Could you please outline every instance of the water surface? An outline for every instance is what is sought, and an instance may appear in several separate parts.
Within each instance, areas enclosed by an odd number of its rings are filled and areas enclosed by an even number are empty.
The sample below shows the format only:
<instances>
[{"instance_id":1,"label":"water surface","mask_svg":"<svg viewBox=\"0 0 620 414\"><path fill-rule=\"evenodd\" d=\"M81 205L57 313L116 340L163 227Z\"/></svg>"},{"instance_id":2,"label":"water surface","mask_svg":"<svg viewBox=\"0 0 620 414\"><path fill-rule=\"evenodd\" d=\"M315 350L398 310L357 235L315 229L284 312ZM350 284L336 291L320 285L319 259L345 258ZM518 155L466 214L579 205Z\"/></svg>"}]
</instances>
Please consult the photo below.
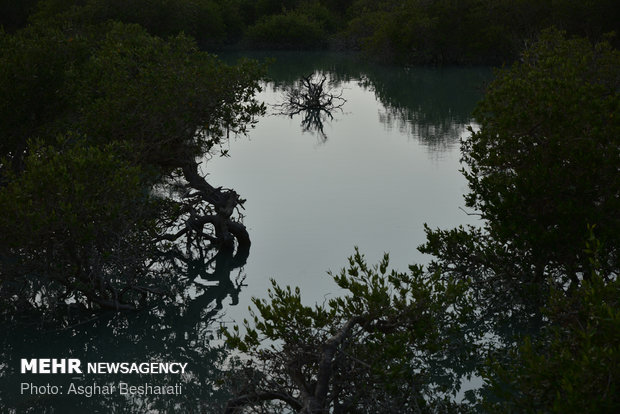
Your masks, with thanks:
<instances>
[{"instance_id":1,"label":"water surface","mask_svg":"<svg viewBox=\"0 0 620 414\"><path fill-rule=\"evenodd\" d=\"M271 277L283 285L300 286L303 300L310 305L340 292L325 271L338 271L357 245L372 263L378 261L384 252L389 252L393 266L404 271L409 264L428 261L415 248L424 242L423 224L445 228L475 222L461 210L466 184L459 171L459 139L467 134L466 126L471 124L470 114L491 72L486 68L399 68L362 64L353 56L318 53L278 53L260 98L268 104L268 113L246 137L234 137L224 149L231 157L204 159L203 170L213 185L233 188L246 200L244 221L253 240L250 255L243 268L230 257L219 256L207 273L205 283L184 303L119 315L109 313L90 318L68 318L62 327L45 326L27 319L2 327L7 334L0 339L4 362L0 365L0 412L67 412L71 410L115 412L190 412L208 409L209 403L227 396L213 384L216 363L222 355L212 348L214 330L223 322L239 321L248 316L247 307L252 296L265 298ZM187 361L191 374L181 377L76 376L19 376L19 358L46 358L77 358L87 361ZM341 92L347 103L322 125L325 134L302 130L302 116L277 115L271 105L281 102L284 91L304 75L326 74L335 93ZM72 381L87 385L94 380L102 383L155 381L164 384L180 382L185 388L182 396L131 398L116 395L107 397L20 396L19 382L48 383L65 386Z\"/></svg>"},{"instance_id":2,"label":"water surface","mask_svg":"<svg viewBox=\"0 0 620 414\"><path fill-rule=\"evenodd\" d=\"M461 210L466 183L459 170L459 140L468 134L466 127L472 123L470 115L490 74L488 68L397 68L361 64L353 58L335 55L280 53L271 69L272 81L267 84L259 97L270 105L282 101L284 90L302 76L324 73L328 75L335 93L341 91L346 101L341 111L333 112L334 119L324 124L325 140L319 133L302 132L300 114L291 118L276 114L276 110L268 106L268 113L248 136L230 140L228 158L214 158L205 165L213 183L236 189L247 200L245 221L252 238L251 253L245 268L247 286L240 293L241 307L226 309L228 319L238 319L246 316L250 296L265 297L270 277L285 285L300 286L305 303L322 302L324 295L337 294L337 288L326 274L327 270L338 271L357 245L372 263L378 261L384 252L389 252L393 266L404 271L409 264L429 261L415 249L425 241L423 226L448 228L476 221Z\"/></svg>"}]
</instances>

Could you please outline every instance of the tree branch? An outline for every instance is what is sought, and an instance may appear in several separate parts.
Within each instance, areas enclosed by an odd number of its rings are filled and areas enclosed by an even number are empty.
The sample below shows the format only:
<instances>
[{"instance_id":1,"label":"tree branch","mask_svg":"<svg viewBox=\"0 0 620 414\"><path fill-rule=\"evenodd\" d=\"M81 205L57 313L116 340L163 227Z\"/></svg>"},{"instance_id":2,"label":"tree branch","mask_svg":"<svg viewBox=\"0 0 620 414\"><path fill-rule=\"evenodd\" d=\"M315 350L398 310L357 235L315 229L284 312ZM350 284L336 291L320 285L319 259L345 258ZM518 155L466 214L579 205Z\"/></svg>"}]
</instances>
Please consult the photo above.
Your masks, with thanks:
<instances>
[{"instance_id":1,"label":"tree branch","mask_svg":"<svg viewBox=\"0 0 620 414\"><path fill-rule=\"evenodd\" d=\"M323 406L329 389L329 383L331 379L333 364L333 359L338 347L349 334L353 327L361 322L365 319L363 316L357 316L348 320L338 333L327 340L323 346L321 358L319 362L319 368L317 376L317 381L314 395L316 402Z\"/></svg>"},{"instance_id":2,"label":"tree branch","mask_svg":"<svg viewBox=\"0 0 620 414\"><path fill-rule=\"evenodd\" d=\"M259 403L265 401L279 400L286 403L296 411L302 410L302 404L290 395L279 392L258 392L240 396L228 402L224 414L233 414L246 405Z\"/></svg>"}]
</instances>

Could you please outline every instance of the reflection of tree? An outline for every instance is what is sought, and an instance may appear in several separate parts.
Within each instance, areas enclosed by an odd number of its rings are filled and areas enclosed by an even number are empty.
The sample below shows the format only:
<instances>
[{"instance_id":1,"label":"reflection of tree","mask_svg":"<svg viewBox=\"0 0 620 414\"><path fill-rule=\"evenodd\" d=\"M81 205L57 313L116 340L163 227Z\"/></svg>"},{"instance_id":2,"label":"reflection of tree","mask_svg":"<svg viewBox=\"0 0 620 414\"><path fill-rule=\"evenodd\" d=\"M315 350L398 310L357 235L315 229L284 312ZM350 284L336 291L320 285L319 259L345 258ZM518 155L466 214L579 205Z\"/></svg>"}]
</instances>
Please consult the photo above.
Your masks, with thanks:
<instances>
[{"instance_id":1,"label":"reflection of tree","mask_svg":"<svg viewBox=\"0 0 620 414\"><path fill-rule=\"evenodd\" d=\"M324 130L324 122L333 120L332 112L336 110L340 110L346 101L342 96L342 90L337 93L332 93L332 89L326 86L327 77L324 73L320 75L314 75L304 76L289 87L285 88L284 101L273 106L279 111L278 114L287 115L291 118L298 114L302 114L303 118L301 124L303 132L310 132L318 134L322 142L327 141L327 136Z\"/></svg>"},{"instance_id":2,"label":"reflection of tree","mask_svg":"<svg viewBox=\"0 0 620 414\"><path fill-rule=\"evenodd\" d=\"M299 78L311 71L328 74L332 84L340 86L345 82L356 81L361 87L371 90L384 107L379 116L379 120L389 128L398 128L433 151L442 151L458 143L465 126L471 122L471 113L476 103L481 96L484 83L490 78L491 70L485 67L407 68L378 65L360 61L355 56L342 54L282 52L275 55L276 61L270 68L269 74L272 80L271 87L275 91L286 90L294 85ZM257 58L274 56L271 54L258 54Z\"/></svg>"},{"instance_id":3,"label":"reflection of tree","mask_svg":"<svg viewBox=\"0 0 620 414\"><path fill-rule=\"evenodd\" d=\"M390 130L396 128L403 133L418 140L432 151L443 151L450 148L459 143L459 138L466 129L465 123L457 123L455 120L447 118L442 120L437 123L429 123L424 119L420 119L424 114L404 108L392 107L387 107L379 113L379 120L383 124Z\"/></svg>"},{"instance_id":4,"label":"reflection of tree","mask_svg":"<svg viewBox=\"0 0 620 414\"><path fill-rule=\"evenodd\" d=\"M235 277L230 274L246 263L249 251L219 250L215 255L205 252L174 258L175 266L184 270L175 289L176 296L167 302L151 309L133 313L88 313L82 308L71 308L63 314L62 326L42 325L37 317L2 322L4 332L11 330L11 335L2 337L1 356L4 364L0 366L0 412L48 413L57 412L120 412L124 413L163 412L217 412L215 406L227 398L225 392L214 385L219 373L217 363L225 356L222 350L209 344L213 336L213 325L226 299L230 297L232 304L236 304L243 280L239 275ZM64 375L43 376L19 374L19 358L48 358L79 358L84 365L88 362L187 362L189 374L172 376L120 375L81 375L75 378ZM155 385L167 385L182 384L183 395L150 395L131 398L121 395L97 395L92 398L71 395L57 396L40 396L20 395L19 386L21 382L60 385L67 389L71 382L77 385L108 384L121 381L140 386L146 382Z\"/></svg>"},{"instance_id":5,"label":"reflection of tree","mask_svg":"<svg viewBox=\"0 0 620 414\"><path fill-rule=\"evenodd\" d=\"M487 69L467 68L447 68L443 69L431 68L385 68L369 72L360 79L360 85L373 91L384 107L379 116L381 121L388 128L397 128L426 146L432 151L441 151L458 144L460 136L471 121L471 113L481 92L481 86L487 75Z\"/></svg>"}]
</instances>

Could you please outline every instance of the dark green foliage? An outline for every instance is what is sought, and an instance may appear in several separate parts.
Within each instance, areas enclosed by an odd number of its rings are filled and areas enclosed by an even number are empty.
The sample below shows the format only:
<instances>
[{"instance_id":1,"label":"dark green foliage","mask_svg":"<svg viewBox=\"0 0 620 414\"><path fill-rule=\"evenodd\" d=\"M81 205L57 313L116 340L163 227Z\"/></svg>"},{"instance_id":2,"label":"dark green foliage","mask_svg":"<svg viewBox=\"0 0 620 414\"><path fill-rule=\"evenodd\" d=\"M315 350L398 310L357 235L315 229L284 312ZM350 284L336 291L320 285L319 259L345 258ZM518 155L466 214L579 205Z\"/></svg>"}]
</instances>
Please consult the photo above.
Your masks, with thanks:
<instances>
[{"instance_id":1,"label":"dark green foliage","mask_svg":"<svg viewBox=\"0 0 620 414\"><path fill-rule=\"evenodd\" d=\"M318 22L322 29L324 30L329 34L336 32L340 23L339 16L332 11L328 2L327 4L314 0L310 0L303 2L299 5L298 10L309 16L314 21Z\"/></svg>"},{"instance_id":2,"label":"dark green foliage","mask_svg":"<svg viewBox=\"0 0 620 414\"><path fill-rule=\"evenodd\" d=\"M355 44L368 55L383 60L387 59L401 63L499 63L513 60L525 44L532 41L538 32L552 24L576 34L586 35L599 40L604 33L617 29L617 22L620 17L620 8L612 2L537 1L533 0L505 1L488 0L430 1L421 0L393 1L387 0L376 2L358 0L351 6L346 31L347 42ZM575 16L588 16L579 20Z\"/></svg>"},{"instance_id":3,"label":"dark green foliage","mask_svg":"<svg viewBox=\"0 0 620 414\"><path fill-rule=\"evenodd\" d=\"M0 154L19 170L26 147L26 138L45 136L47 142L54 140L57 132L54 123L63 116L68 109L70 97L64 93L69 69L83 60L88 53L88 47L81 37L76 37L71 33L64 33L56 28L36 26L14 35L2 35L0 46L0 94L4 97L0 102Z\"/></svg>"},{"instance_id":4,"label":"dark green foliage","mask_svg":"<svg viewBox=\"0 0 620 414\"><path fill-rule=\"evenodd\" d=\"M198 51L191 40L181 35L166 41L147 35L139 26L112 25L100 45L100 50L85 63L83 70L71 84L75 89L79 120L77 127L86 132L96 142L106 141L111 137L125 141L131 141L140 151L140 162L160 166L166 169L179 166L184 160L209 150L224 134L223 126L232 129L239 129L248 122L241 103L237 107L223 106L221 102L241 102L251 97L247 95L247 86L257 87L253 75L257 68L248 62L243 66L231 68L219 63L215 57Z\"/></svg>"},{"instance_id":5,"label":"dark green foliage","mask_svg":"<svg viewBox=\"0 0 620 414\"><path fill-rule=\"evenodd\" d=\"M42 308L58 306L71 296L79 303L84 301L106 306L107 300L101 291L113 291L119 285L147 285L151 283L142 277L147 260L154 252L151 240L157 229L154 219L163 207L162 202L145 190L145 174L137 167L124 160L123 154L128 149L112 144L102 147L85 147L79 138L59 139L59 148L31 145L21 175L10 178L10 183L0 189L0 233L4 235L0 244L0 259L1 290L3 307L14 307L18 310L22 304L37 303ZM130 298L123 298L127 304Z\"/></svg>"},{"instance_id":6,"label":"dark green foliage","mask_svg":"<svg viewBox=\"0 0 620 414\"><path fill-rule=\"evenodd\" d=\"M0 295L10 312L19 305L43 307L63 304L69 298L81 305L132 310L150 293L172 293L173 287L159 276L167 264L157 260L179 253L175 242L181 238L198 249L216 246L222 234L229 245L235 242L227 230L228 224L250 244L244 229L232 216L238 194L213 188L198 174L195 159L226 139L229 133L243 133L263 107L253 100L261 70L252 62L229 67L198 48L190 38L180 35L165 40L151 35L138 25L110 22L80 25L72 18L49 21L44 19L1 40L0 93L3 97L0 118L0 210L4 219L0 224L3 241L0 245ZM191 185L201 186L203 197L182 198ZM187 225L187 220L203 220L198 224ZM172 267L187 270L188 263ZM178 180L184 174L188 183ZM223 199L226 207L216 204Z\"/></svg>"},{"instance_id":7,"label":"dark green foliage","mask_svg":"<svg viewBox=\"0 0 620 414\"><path fill-rule=\"evenodd\" d=\"M255 109L248 91L258 87L256 79L259 68L249 61L238 67L224 66L212 56L199 51L191 39L181 35L166 41L149 35L140 26L115 23L107 23L77 30L55 28L49 25L32 26L13 36L4 36L0 82L0 90L5 98L0 117L2 129L2 154L18 166L26 145L25 136L53 143L57 134L71 129L79 132L96 144L104 144L110 140L131 142L140 152L138 162L156 166L165 170L179 166L183 160L207 150L229 129L243 129ZM239 101L237 106L221 105Z\"/></svg>"},{"instance_id":8,"label":"dark green foliage","mask_svg":"<svg viewBox=\"0 0 620 414\"><path fill-rule=\"evenodd\" d=\"M99 23L109 19L143 25L152 35L171 36L182 32L195 38L202 48L246 47L284 49L321 49L327 46L337 49L362 49L370 59L409 64L500 63L513 61L524 46L532 42L540 31L550 26L555 26L572 34L600 40L605 33L618 30L620 7L615 0L576 1L572 0L441 0L437 1L417 0L339 0L335 1L313 0L134 0L39 0L35 19L57 19L58 15L70 16L77 22ZM7 15L18 15L16 24L6 27L19 27L25 25L25 18L35 2L31 1L15 10L15 6L4 5Z\"/></svg>"},{"instance_id":9,"label":"dark green foliage","mask_svg":"<svg viewBox=\"0 0 620 414\"><path fill-rule=\"evenodd\" d=\"M202 47L214 48L238 40L242 33L244 23L239 12L239 1L191 0L170 1L160 0L138 0L129 2L118 0L89 0L77 1L55 0L44 0L39 3L38 11L35 15L35 20L44 20L55 19L59 15L82 24L87 23L92 24L104 22L110 20L139 24L145 28L152 34L163 37L173 36L183 32L195 38Z\"/></svg>"},{"instance_id":10,"label":"dark green foliage","mask_svg":"<svg viewBox=\"0 0 620 414\"><path fill-rule=\"evenodd\" d=\"M385 1L377 4L357 2L353 17L349 22L347 31L350 42L354 42L368 55L383 60L395 61L401 63L433 63L437 64L456 63L477 63L481 62L494 63L512 58L516 45L511 45L505 28L493 13L494 9L484 2L472 0L460 1L436 1L410 0L405 2L395 2Z\"/></svg>"},{"instance_id":11,"label":"dark green foliage","mask_svg":"<svg viewBox=\"0 0 620 414\"><path fill-rule=\"evenodd\" d=\"M466 197L466 204L477 211L485 221L483 230L429 231L428 243L421 249L439 258L435 264L445 272L461 277L473 277L481 281L482 288L490 281L509 283L513 288L520 284L524 290L518 296L535 298L533 291L543 292L547 279L574 287L591 274L591 265L583 248L589 238L588 226L596 226L594 232L602 246L598 254L602 277L612 279L619 271L618 252L620 225L618 217L620 185L617 172L619 153L620 122L617 115L620 100L617 73L620 66L620 54L604 43L593 45L582 39L567 40L558 31L550 31L524 53L522 61L499 73L475 113L481 127L463 144L463 157L467 165L465 175L469 182L470 192Z\"/></svg>"},{"instance_id":12,"label":"dark green foliage","mask_svg":"<svg viewBox=\"0 0 620 414\"><path fill-rule=\"evenodd\" d=\"M409 272L389 271L387 254L377 266L370 266L358 251L349 261L349 267L331 276L348 295L329 300L327 304L310 307L303 304L299 289L282 288L274 282L268 300L253 300L258 312L252 313L253 323L245 323L245 333L241 333L239 327L224 332L228 344L253 358L240 369L231 371L231 386L243 390L238 399L231 400L229 408L245 406L271 412L287 412L280 405L283 400L298 412L304 406L308 412L358 412L407 413L466 410L446 397L456 390L474 344L469 349L464 340L472 332L464 325L473 309L465 293L466 283L443 282L438 275L428 275L419 267L412 266Z\"/></svg>"},{"instance_id":13,"label":"dark green foliage","mask_svg":"<svg viewBox=\"0 0 620 414\"><path fill-rule=\"evenodd\" d=\"M315 49L325 47L327 43L327 34L322 27L320 23L312 19L303 12L294 11L270 16L259 21L254 25L248 28L245 39L249 47L260 48L269 48L274 49L278 48L291 49Z\"/></svg>"},{"instance_id":14,"label":"dark green foliage","mask_svg":"<svg viewBox=\"0 0 620 414\"><path fill-rule=\"evenodd\" d=\"M520 346L512 348L508 354L491 359L485 368L483 374L488 384L485 407L489 412L551 412L616 413L620 407L619 388L620 358L620 286L618 280L608 283L595 274L591 279L567 296L562 291L554 290L545 311L550 323L535 339L525 338Z\"/></svg>"},{"instance_id":15,"label":"dark green foliage","mask_svg":"<svg viewBox=\"0 0 620 414\"><path fill-rule=\"evenodd\" d=\"M616 397L619 347L618 342L618 252L620 225L618 217L620 186L618 174L620 123L617 118L620 102L618 76L620 54L606 43L593 44L584 39L567 39L560 31L545 31L538 41L524 52L521 61L498 73L475 113L480 126L462 146L470 190L465 202L485 219L480 228L427 231L428 240L421 250L435 256L430 267L446 277L467 280L479 306L478 321L496 336L492 361L482 372L490 387L482 392L485 407L497 412L617 412L619 403Z\"/></svg>"},{"instance_id":16,"label":"dark green foliage","mask_svg":"<svg viewBox=\"0 0 620 414\"><path fill-rule=\"evenodd\" d=\"M12 32L26 25L27 19L32 12L38 0L0 0L0 27L8 32Z\"/></svg>"},{"instance_id":17,"label":"dark green foliage","mask_svg":"<svg viewBox=\"0 0 620 414\"><path fill-rule=\"evenodd\" d=\"M482 128L464 143L464 159L469 167L465 174L471 189L466 201L468 206L480 211L493 237L530 256L535 278L540 282L548 274L561 275L575 282L591 273L582 251L588 236L587 225L596 225L596 235L603 245L601 257L604 274L617 273L620 268L618 257L620 218L617 213L620 209L618 172L620 125L618 114L620 99L620 83L617 75L620 64L620 54L603 43L594 46L585 40L567 40L556 30L544 34L538 43L524 53L522 60L510 69L499 72L475 114Z\"/></svg>"},{"instance_id":18,"label":"dark green foliage","mask_svg":"<svg viewBox=\"0 0 620 414\"><path fill-rule=\"evenodd\" d=\"M300 0L257 0L254 2L258 15L263 16L278 14L286 11L294 9L299 2L300 4Z\"/></svg>"},{"instance_id":19,"label":"dark green foliage","mask_svg":"<svg viewBox=\"0 0 620 414\"><path fill-rule=\"evenodd\" d=\"M333 278L348 293L321 306L303 306L300 291L274 285L269 300L255 300L254 323L245 322L245 334L237 327L226 333L228 343L251 358L245 365L232 365L237 395L228 407L257 406L256 412L285 412L284 403L298 412L356 412L416 412L478 409L500 412L617 412L620 363L618 264L620 193L618 174L620 125L618 120L620 55L608 44L568 38L561 32L549 29L523 53L521 61L498 73L475 113L480 125L462 145L470 189L466 204L484 219L478 227L427 231L427 243L419 249L434 256L426 271L413 265L409 273L387 272L387 259L372 269L358 253L350 261L350 267ZM465 394L472 405L446 405L446 394L458 390L458 380L475 371L487 381L482 390ZM315 391L328 384L328 397ZM479 356L490 356L486 366L480 362ZM390 9L375 10L378 17ZM327 364L329 376L320 374Z\"/></svg>"}]
</instances>

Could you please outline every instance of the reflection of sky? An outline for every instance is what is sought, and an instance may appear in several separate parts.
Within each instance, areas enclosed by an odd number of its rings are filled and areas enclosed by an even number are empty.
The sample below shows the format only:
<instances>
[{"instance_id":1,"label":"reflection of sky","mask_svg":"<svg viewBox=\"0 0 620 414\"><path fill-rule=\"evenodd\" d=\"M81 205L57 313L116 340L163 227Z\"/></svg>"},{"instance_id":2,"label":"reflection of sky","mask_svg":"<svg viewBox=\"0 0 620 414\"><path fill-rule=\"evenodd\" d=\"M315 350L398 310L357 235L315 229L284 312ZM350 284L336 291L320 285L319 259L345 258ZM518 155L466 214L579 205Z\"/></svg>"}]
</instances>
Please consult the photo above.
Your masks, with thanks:
<instances>
[{"instance_id":1,"label":"reflection of sky","mask_svg":"<svg viewBox=\"0 0 620 414\"><path fill-rule=\"evenodd\" d=\"M463 135L475 97L472 93L480 79L476 71L460 70L453 71L376 69L367 76L358 76L362 68L342 60L343 70L337 75L347 104L324 127L328 139L324 143L310 133L301 134L300 117L265 116L247 137L233 138L229 144L231 158L215 158L203 164L210 184L232 188L247 200L244 213L252 244L250 255L243 271L247 277L239 295L239 306L231 306L231 292L239 270L230 271L226 266L201 281L208 285L216 283L220 289L193 290L192 301L183 300L186 306L169 308L169 312L157 313L152 310L114 316L110 324L102 316L65 331L32 334L27 327L5 339L10 346L2 346L12 358L61 356L68 352L84 360L135 360L162 359L191 361L192 373L203 379L213 378L213 355L209 355L210 319L218 310L218 302L224 298L225 320L247 318L251 296L266 298L270 277L282 285L300 286L305 303L323 302L325 296L339 294L326 270L340 271L357 244L372 265L387 251L395 268L406 271L408 264L428 261L415 248L425 241L423 223L444 229L476 221L461 210L466 183L460 172L458 138ZM18 384L17 379L8 374L17 364L0 365L0 408ZM282 79L282 85L289 85L298 73L308 76L321 61L314 58L310 63L298 61L298 71L288 70L290 62L278 68L289 77ZM195 387L184 392L184 404L211 401L199 380L186 378ZM281 100L283 90L266 87L260 98L271 105ZM81 400L85 411L102 403L102 399ZM70 400L52 400L63 406L73 404ZM124 401L110 401L121 408Z\"/></svg>"},{"instance_id":2,"label":"reflection of sky","mask_svg":"<svg viewBox=\"0 0 620 414\"><path fill-rule=\"evenodd\" d=\"M240 293L241 306L228 309L226 319L247 317L247 305L251 296L265 297L269 278L275 278L280 284L299 286L307 303L322 302L324 295L338 293L335 285L326 274L327 269L337 271L346 264L346 260L357 244L372 264L377 262L385 251L390 252L392 265L404 271L409 264L427 261L415 248L425 241L423 224L445 228L473 222L461 209L466 182L459 172L459 149L453 145L440 147L441 157L432 156L422 140L411 139L411 130L423 132L425 126L415 125L405 128L388 128L379 115L386 112L371 90L359 86L357 82L342 83L347 101L341 114L337 113L334 120L325 125L326 143L320 145L315 137L300 132L299 119L273 115L262 118L247 138L237 138L230 141L230 158L212 159L206 168L213 184L233 188L247 199L245 221L252 240L252 249L245 269L247 286ZM267 87L261 98L269 104L281 100L281 93ZM465 131L462 124L453 126L456 131Z\"/></svg>"}]
</instances>

